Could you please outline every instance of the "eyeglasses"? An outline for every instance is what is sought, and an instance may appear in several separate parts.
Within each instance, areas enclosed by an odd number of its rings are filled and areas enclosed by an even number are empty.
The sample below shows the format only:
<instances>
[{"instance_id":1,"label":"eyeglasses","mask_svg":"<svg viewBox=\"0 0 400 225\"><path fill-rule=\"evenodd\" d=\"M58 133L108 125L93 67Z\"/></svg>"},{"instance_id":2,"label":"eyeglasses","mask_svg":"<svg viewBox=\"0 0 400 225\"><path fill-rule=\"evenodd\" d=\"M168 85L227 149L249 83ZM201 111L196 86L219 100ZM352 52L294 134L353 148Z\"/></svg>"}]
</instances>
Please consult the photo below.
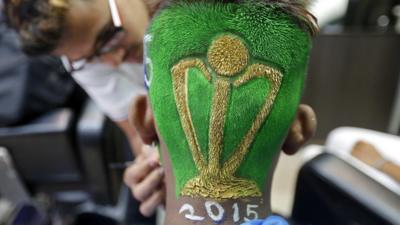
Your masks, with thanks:
<instances>
[{"instance_id":1,"label":"eyeglasses","mask_svg":"<svg viewBox=\"0 0 400 225\"><path fill-rule=\"evenodd\" d=\"M122 25L121 18L118 11L116 0L108 0L108 4L111 12L111 16L112 20L109 25L105 26L105 28L100 31L96 39L92 53L84 58L77 60L73 60L69 59L66 55L61 56L61 61L66 71L71 73L77 71L82 70L85 66L87 62L101 55L112 51L116 49L121 41L125 37L124 31Z\"/></svg>"}]
</instances>

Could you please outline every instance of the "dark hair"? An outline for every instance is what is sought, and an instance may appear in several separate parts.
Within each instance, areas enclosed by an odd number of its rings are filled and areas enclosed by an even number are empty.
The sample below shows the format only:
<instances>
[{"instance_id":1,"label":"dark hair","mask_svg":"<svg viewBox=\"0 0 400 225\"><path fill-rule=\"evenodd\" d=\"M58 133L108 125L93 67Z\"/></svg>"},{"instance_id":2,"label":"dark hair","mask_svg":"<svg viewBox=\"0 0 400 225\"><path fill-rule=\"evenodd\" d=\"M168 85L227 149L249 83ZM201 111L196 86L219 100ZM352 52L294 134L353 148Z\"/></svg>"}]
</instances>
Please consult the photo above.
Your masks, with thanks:
<instances>
[{"instance_id":1,"label":"dark hair","mask_svg":"<svg viewBox=\"0 0 400 225\"><path fill-rule=\"evenodd\" d=\"M283 11L293 18L299 25L302 28L306 31L312 36L315 36L319 31L319 27L317 22L317 18L310 12L307 9L307 5L309 5L312 0L167 0L167 3L164 4L162 8L172 3L176 3L207 2L211 2L234 3L241 3L262 4L273 7L277 8Z\"/></svg>"},{"instance_id":2,"label":"dark hair","mask_svg":"<svg viewBox=\"0 0 400 225\"><path fill-rule=\"evenodd\" d=\"M282 10L293 17L299 24L302 27L309 32L311 36L315 36L319 31L319 27L317 22L317 18L310 12L308 11L306 7L309 3L311 1L307 0L259 0L257 1L263 2L269 5L280 8Z\"/></svg>"},{"instance_id":3,"label":"dark hair","mask_svg":"<svg viewBox=\"0 0 400 225\"><path fill-rule=\"evenodd\" d=\"M64 26L66 12L69 8L69 0L4 0L4 11L6 22L9 26L17 30L20 36L23 51L30 55L47 54L54 50L58 45Z\"/></svg>"},{"instance_id":4,"label":"dark hair","mask_svg":"<svg viewBox=\"0 0 400 225\"><path fill-rule=\"evenodd\" d=\"M4 0L4 12L7 24L17 30L20 35L23 51L30 55L46 54L52 52L58 45L64 28L65 18L67 12L69 8L69 0ZM319 31L316 18L308 11L305 6L309 0L212 0L216 2L234 2L239 3L248 1L252 1L277 7L289 14L298 22L300 26L307 30L313 36ZM200 0L170 0L170 2L182 1L195 2Z\"/></svg>"}]
</instances>

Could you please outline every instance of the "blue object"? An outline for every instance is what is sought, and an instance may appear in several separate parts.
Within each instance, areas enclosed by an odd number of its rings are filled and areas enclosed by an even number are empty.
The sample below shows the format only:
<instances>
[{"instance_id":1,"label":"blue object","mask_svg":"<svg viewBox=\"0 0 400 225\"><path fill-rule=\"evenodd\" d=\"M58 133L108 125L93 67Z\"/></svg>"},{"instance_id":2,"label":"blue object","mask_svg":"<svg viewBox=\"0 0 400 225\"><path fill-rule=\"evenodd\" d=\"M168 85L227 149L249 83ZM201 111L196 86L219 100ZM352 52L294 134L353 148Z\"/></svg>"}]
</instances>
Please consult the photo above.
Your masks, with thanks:
<instances>
[{"instance_id":1,"label":"blue object","mask_svg":"<svg viewBox=\"0 0 400 225\"><path fill-rule=\"evenodd\" d=\"M14 225L42 225L47 224L45 216L43 212L36 206L30 203L21 203L21 204L17 206L17 209L14 215L10 220L11 221L7 224Z\"/></svg>"},{"instance_id":2,"label":"blue object","mask_svg":"<svg viewBox=\"0 0 400 225\"><path fill-rule=\"evenodd\" d=\"M241 224L244 225L289 225L287 221L283 218L279 216L275 216L269 216L267 219L263 220L255 220L249 221L245 223Z\"/></svg>"}]
</instances>

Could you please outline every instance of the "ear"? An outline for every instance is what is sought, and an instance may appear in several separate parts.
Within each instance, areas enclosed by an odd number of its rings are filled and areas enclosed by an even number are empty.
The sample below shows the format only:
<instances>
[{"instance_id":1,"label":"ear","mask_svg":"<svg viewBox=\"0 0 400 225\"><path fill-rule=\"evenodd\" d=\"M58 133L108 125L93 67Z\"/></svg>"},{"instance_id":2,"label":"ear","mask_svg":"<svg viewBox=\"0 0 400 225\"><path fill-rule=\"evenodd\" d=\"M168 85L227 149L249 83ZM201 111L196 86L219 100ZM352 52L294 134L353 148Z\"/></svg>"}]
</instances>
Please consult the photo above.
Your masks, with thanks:
<instances>
[{"instance_id":1,"label":"ear","mask_svg":"<svg viewBox=\"0 0 400 225\"><path fill-rule=\"evenodd\" d=\"M282 148L283 152L289 155L295 154L315 133L317 124L316 116L314 110L310 106L306 105L299 105L296 117L292 124L287 136Z\"/></svg>"},{"instance_id":2,"label":"ear","mask_svg":"<svg viewBox=\"0 0 400 225\"><path fill-rule=\"evenodd\" d=\"M140 95L134 99L132 103L130 108L129 119L130 123L135 127L138 133L142 139L143 143L149 145L156 141L158 141L158 137L156 131L153 114L147 95Z\"/></svg>"}]
</instances>

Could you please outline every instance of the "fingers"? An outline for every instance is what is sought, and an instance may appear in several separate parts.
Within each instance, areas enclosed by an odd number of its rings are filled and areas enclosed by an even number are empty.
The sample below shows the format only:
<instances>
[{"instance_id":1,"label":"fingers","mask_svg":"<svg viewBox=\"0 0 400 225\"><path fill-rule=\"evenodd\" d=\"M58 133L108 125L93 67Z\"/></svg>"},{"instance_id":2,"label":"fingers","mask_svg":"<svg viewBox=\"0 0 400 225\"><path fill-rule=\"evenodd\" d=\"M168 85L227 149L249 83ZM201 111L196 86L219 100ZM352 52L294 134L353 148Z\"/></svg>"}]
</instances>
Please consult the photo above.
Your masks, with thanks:
<instances>
[{"instance_id":1,"label":"fingers","mask_svg":"<svg viewBox=\"0 0 400 225\"><path fill-rule=\"evenodd\" d=\"M136 199L142 202L149 198L153 191L157 189L162 182L163 180L164 175L164 171L162 167L158 167L152 171L151 172L142 182L136 184L132 189L133 194Z\"/></svg>"},{"instance_id":2,"label":"fingers","mask_svg":"<svg viewBox=\"0 0 400 225\"><path fill-rule=\"evenodd\" d=\"M296 153L301 147L303 145L313 136L316 130L317 123L316 116L314 110L310 106L306 105L300 105L295 119L289 131L286 139L282 148L285 153L291 155Z\"/></svg>"},{"instance_id":3,"label":"fingers","mask_svg":"<svg viewBox=\"0 0 400 225\"><path fill-rule=\"evenodd\" d=\"M133 186L137 186L137 184L143 180L151 171L157 167L159 167L158 157L152 156L146 156L146 153L141 153L135 160L134 164L127 168L124 174L124 183L130 187Z\"/></svg>"},{"instance_id":4,"label":"fingers","mask_svg":"<svg viewBox=\"0 0 400 225\"><path fill-rule=\"evenodd\" d=\"M124 180L125 184L129 187L133 195L137 200L141 202L140 209L141 213L145 216L149 216L153 214L158 205L162 203L165 199L165 190L163 181L164 179L164 172L163 168L159 165L159 156L157 151L155 151L153 147L147 146L143 148L142 152L135 160L134 164L129 167L125 172L124 176Z\"/></svg>"},{"instance_id":5,"label":"fingers","mask_svg":"<svg viewBox=\"0 0 400 225\"><path fill-rule=\"evenodd\" d=\"M145 216L151 216L154 212L156 208L160 205L162 205L165 200L165 195L166 193L164 185L161 189L153 193L147 200L142 202L139 209L141 213Z\"/></svg>"}]
</instances>

